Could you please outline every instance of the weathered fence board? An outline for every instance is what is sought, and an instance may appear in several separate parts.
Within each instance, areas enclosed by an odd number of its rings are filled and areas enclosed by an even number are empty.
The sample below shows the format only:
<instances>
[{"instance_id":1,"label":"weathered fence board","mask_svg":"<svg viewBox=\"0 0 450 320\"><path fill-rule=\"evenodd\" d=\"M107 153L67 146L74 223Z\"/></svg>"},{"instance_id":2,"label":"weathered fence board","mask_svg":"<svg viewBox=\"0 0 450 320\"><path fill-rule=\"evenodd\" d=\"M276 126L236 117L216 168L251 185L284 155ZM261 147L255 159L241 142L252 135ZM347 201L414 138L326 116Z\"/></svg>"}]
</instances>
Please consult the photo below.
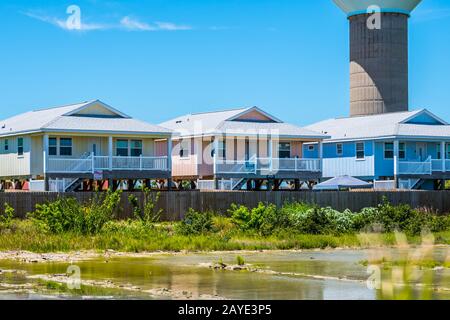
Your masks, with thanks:
<instances>
[{"instance_id":1,"label":"weathered fence board","mask_svg":"<svg viewBox=\"0 0 450 320\"><path fill-rule=\"evenodd\" d=\"M161 192L159 201L156 207L163 210L162 219L167 220L181 220L190 207L198 211L212 211L220 213L225 213L233 203L245 205L249 207L256 207L260 201L270 203L280 206L287 202L298 201L312 203L325 207L329 206L341 211L347 209L358 211L365 207L376 206L385 196L392 204L408 204L415 208L421 208L440 213L450 213L450 191L433 191L375 192L267 192ZM77 198L81 202L85 202L94 197L95 193L68 193L64 194L48 193L27 193L23 192L11 193L0 193L0 209L5 202L12 206L16 211L17 216L23 218L29 212L34 211L36 205L55 200L60 196ZM122 195L120 218L127 218L132 216L133 210L128 200L129 192ZM142 203L143 193L134 193Z\"/></svg>"}]
</instances>

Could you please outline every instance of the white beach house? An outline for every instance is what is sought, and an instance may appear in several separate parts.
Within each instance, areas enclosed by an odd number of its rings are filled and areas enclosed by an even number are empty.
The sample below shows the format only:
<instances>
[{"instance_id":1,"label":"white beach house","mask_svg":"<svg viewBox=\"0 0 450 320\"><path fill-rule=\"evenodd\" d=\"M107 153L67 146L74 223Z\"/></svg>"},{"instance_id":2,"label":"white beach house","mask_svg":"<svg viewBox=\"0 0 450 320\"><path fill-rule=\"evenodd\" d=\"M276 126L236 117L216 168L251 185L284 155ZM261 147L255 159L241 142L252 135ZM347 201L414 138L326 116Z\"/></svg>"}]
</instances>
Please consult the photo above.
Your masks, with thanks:
<instances>
[{"instance_id":1,"label":"white beach house","mask_svg":"<svg viewBox=\"0 0 450 320\"><path fill-rule=\"evenodd\" d=\"M98 188L118 187L124 180L131 190L137 181L149 184L153 181L169 181L171 176L170 169L171 130L137 120L98 100L76 104L33 111L18 115L0 122L0 178L2 188L62 191L92 190L94 181Z\"/></svg>"}]
</instances>

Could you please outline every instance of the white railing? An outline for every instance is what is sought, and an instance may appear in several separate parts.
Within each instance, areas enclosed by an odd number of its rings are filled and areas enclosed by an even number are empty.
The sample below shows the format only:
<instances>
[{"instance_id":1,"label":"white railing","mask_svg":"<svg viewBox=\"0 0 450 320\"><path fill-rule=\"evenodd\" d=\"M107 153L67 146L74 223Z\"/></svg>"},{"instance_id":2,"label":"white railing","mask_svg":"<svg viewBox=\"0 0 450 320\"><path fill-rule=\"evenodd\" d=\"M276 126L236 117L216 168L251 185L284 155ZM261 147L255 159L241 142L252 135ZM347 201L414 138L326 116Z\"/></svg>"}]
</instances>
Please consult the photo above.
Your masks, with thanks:
<instances>
[{"instance_id":1,"label":"white railing","mask_svg":"<svg viewBox=\"0 0 450 320\"><path fill-rule=\"evenodd\" d=\"M243 173L250 174L257 174L258 170L267 174L281 172L321 172L321 160L319 159L284 158L253 158L247 161L237 160L222 160L218 159L215 163L216 173L229 174L239 174Z\"/></svg>"},{"instance_id":2,"label":"white railing","mask_svg":"<svg viewBox=\"0 0 450 320\"><path fill-rule=\"evenodd\" d=\"M168 170L168 157L121 157L95 156L92 155L87 158L81 158L77 159L71 158L49 158L47 161L47 173L91 173L97 170L102 170L106 171L111 170L125 170L146 171L157 170L164 171ZM110 160L112 163L112 168L110 168Z\"/></svg>"},{"instance_id":3,"label":"white railing","mask_svg":"<svg viewBox=\"0 0 450 320\"><path fill-rule=\"evenodd\" d=\"M94 170L109 170L109 162L110 158L107 156L94 156Z\"/></svg>"},{"instance_id":4,"label":"white railing","mask_svg":"<svg viewBox=\"0 0 450 320\"><path fill-rule=\"evenodd\" d=\"M256 159L254 160L243 161L235 160L215 160L215 173L230 174L257 174L257 163Z\"/></svg>"},{"instance_id":5,"label":"white railing","mask_svg":"<svg viewBox=\"0 0 450 320\"><path fill-rule=\"evenodd\" d=\"M74 183L78 180L77 179L65 178L61 179L50 179L48 183L49 183L49 192L60 192L58 193L66 192L69 187Z\"/></svg>"},{"instance_id":6,"label":"white railing","mask_svg":"<svg viewBox=\"0 0 450 320\"><path fill-rule=\"evenodd\" d=\"M49 158L47 164L47 173L84 173L92 171L92 158L80 159L58 158Z\"/></svg>"},{"instance_id":7,"label":"white railing","mask_svg":"<svg viewBox=\"0 0 450 320\"><path fill-rule=\"evenodd\" d=\"M159 170L163 171L167 170L167 157L146 157L140 156L142 157L113 157L112 160L113 166L112 170L137 170L142 171L155 170Z\"/></svg>"},{"instance_id":8,"label":"white railing","mask_svg":"<svg viewBox=\"0 0 450 320\"><path fill-rule=\"evenodd\" d=\"M381 180L379 181L374 181L374 189L377 190L394 190L396 189L395 180Z\"/></svg>"},{"instance_id":9,"label":"white railing","mask_svg":"<svg viewBox=\"0 0 450 320\"><path fill-rule=\"evenodd\" d=\"M432 162L431 157L424 162L416 162L400 161L399 164L399 169L398 167L399 174L421 175L431 175L432 173Z\"/></svg>"},{"instance_id":10,"label":"white railing","mask_svg":"<svg viewBox=\"0 0 450 320\"><path fill-rule=\"evenodd\" d=\"M417 185L420 180L421 179L399 179L399 189L402 190L411 190Z\"/></svg>"},{"instance_id":11,"label":"white railing","mask_svg":"<svg viewBox=\"0 0 450 320\"><path fill-rule=\"evenodd\" d=\"M236 186L240 183L242 179L221 179L217 181L217 190L231 191L235 189ZM197 180L197 189L202 190L216 190L216 184L215 180Z\"/></svg>"},{"instance_id":12,"label":"white railing","mask_svg":"<svg viewBox=\"0 0 450 320\"><path fill-rule=\"evenodd\" d=\"M30 180L29 183L29 190L33 192L44 192L45 190L45 181L43 180Z\"/></svg>"},{"instance_id":13,"label":"white railing","mask_svg":"<svg viewBox=\"0 0 450 320\"><path fill-rule=\"evenodd\" d=\"M215 181L213 180L198 180L197 183L197 189L202 190L215 190Z\"/></svg>"}]
</instances>

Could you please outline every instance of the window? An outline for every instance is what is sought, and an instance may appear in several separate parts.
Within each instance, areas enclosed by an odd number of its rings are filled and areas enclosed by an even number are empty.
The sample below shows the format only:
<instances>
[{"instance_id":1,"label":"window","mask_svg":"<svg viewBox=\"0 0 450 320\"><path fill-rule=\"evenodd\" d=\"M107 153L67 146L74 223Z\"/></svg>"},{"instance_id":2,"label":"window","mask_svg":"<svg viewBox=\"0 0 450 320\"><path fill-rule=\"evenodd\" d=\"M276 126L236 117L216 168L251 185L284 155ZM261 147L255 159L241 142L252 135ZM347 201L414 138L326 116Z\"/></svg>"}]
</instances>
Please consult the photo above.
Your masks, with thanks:
<instances>
[{"instance_id":1,"label":"window","mask_svg":"<svg viewBox=\"0 0 450 320\"><path fill-rule=\"evenodd\" d=\"M394 143L385 143L384 148L384 158L387 159L393 159L394 157ZM404 143L399 143L399 159L406 159L406 144Z\"/></svg>"},{"instance_id":2,"label":"window","mask_svg":"<svg viewBox=\"0 0 450 320\"><path fill-rule=\"evenodd\" d=\"M406 159L406 147L405 143L399 143L399 158L402 159Z\"/></svg>"},{"instance_id":3,"label":"window","mask_svg":"<svg viewBox=\"0 0 450 320\"><path fill-rule=\"evenodd\" d=\"M18 155L21 156L24 154L24 144L23 146L24 141L23 138L18 138Z\"/></svg>"},{"instance_id":4,"label":"window","mask_svg":"<svg viewBox=\"0 0 450 320\"><path fill-rule=\"evenodd\" d=\"M49 138L49 155L52 156L57 156L57 138Z\"/></svg>"},{"instance_id":5,"label":"window","mask_svg":"<svg viewBox=\"0 0 450 320\"><path fill-rule=\"evenodd\" d=\"M343 154L343 145L342 143L338 143L336 146L336 152L338 156L342 156Z\"/></svg>"},{"instance_id":6,"label":"window","mask_svg":"<svg viewBox=\"0 0 450 320\"><path fill-rule=\"evenodd\" d=\"M142 149L142 145L143 145L141 140L132 140L131 143L131 148L130 152L132 157L138 157L142 155L143 154Z\"/></svg>"},{"instance_id":7,"label":"window","mask_svg":"<svg viewBox=\"0 0 450 320\"><path fill-rule=\"evenodd\" d=\"M450 159L450 144L447 144L446 147L446 159Z\"/></svg>"},{"instance_id":8,"label":"window","mask_svg":"<svg viewBox=\"0 0 450 320\"><path fill-rule=\"evenodd\" d=\"M182 140L180 143L180 149L179 154L180 158L188 158L190 153L189 150L190 140Z\"/></svg>"},{"instance_id":9,"label":"window","mask_svg":"<svg viewBox=\"0 0 450 320\"><path fill-rule=\"evenodd\" d=\"M283 159L286 158L290 158L291 156L291 145L290 143L282 142L279 145L279 158Z\"/></svg>"},{"instance_id":10,"label":"window","mask_svg":"<svg viewBox=\"0 0 450 320\"><path fill-rule=\"evenodd\" d=\"M7 151L9 150L9 140L7 139L5 139L4 150Z\"/></svg>"},{"instance_id":11,"label":"window","mask_svg":"<svg viewBox=\"0 0 450 320\"><path fill-rule=\"evenodd\" d=\"M309 145L308 147L308 151L314 151L315 150L315 146L313 145Z\"/></svg>"},{"instance_id":12,"label":"window","mask_svg":"<svg viewBox=\"0 0 450 320\"><path fill-rule=\"evenodd\" d=\"M384 158L387 159L393 159L394 157L394 143L385 143L384 146Z\"/></svg>"},{"instance_id":13,"label":"window","mask_svg":"<svg viewBox=\"0 0 450 320\"><path fill-rule=\"evenodd\" d=\"M116 156L128 157L128 140L117 140L116 143Z\"/></svg>"},{"instance_id":14,"label":"window","mask_svg":"<svg viewBox=\"0 0 450 320\"><path fill-rule=\"evenodd\" d=\"M219 140L218 155L218 156L222 158L223 159L227 158L226 157L226 142L225 140L221 140L220 142Z\"/></svg>"},{"instance_id":15,"label":"window","mask_svg":"<svg viewBox=\"0 0 450 320\"><path fill-rule=\"evenodd\" d=\"M364 143L356 143L356 158L359 159L364 159L365 157L365 152Z\"/></svg>"},{"instance_id":16,"label":"window","mask_svg":"<svg viewBox=\"0 0 450 320\"><path fill-rule=\"evenodd\" d=\"M72 156L72 138L60 138L60 156Z\"/></svg>"}]
</instances>

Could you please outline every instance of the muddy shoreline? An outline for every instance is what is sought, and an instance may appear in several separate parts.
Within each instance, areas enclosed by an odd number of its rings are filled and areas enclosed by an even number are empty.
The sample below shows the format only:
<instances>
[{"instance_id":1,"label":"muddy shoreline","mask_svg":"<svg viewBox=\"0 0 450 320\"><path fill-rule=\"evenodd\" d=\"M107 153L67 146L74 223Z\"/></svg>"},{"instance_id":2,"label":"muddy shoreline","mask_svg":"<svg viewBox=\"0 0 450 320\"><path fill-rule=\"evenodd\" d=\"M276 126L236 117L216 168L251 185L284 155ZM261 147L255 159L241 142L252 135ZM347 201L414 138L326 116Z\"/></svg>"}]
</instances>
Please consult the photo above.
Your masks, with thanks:
<instances>
[{"instance_id":1,"label":"muddy shoreline","mask_svg":"<svg viewBox=\"0 0 450 320\"><path fill-rule=\"evenodd\" d=\"M196 254L214 255L227 254L244 254L265 253L269 254L284 253L330 252L331 253L345 250L360 251L375 249L388 249L397 248L394 246L388 246L384 247L369 247L365 248L361 247L355 248L346 247L338 248L312 249L288 250L252 250L230 251L181 251L177 252L171 251L160 251L133 253L129 252L122 252L111 250L101 251L87 251L65 252L43 253L36 253L28 251L15 250L11 251L0 251L0 260L11 260L26 263L52 263L65 262L69 263L92 260L102 258L106 260L118 257L141 258L156 256L162 256L166 255L170 256ZM434 245L433 248L449 248L450 246L446 245Z\"/></svg>"},{"instance_id":2,"label":"muddy shoreline","mask_svg":"<svg viewBox=\"0 0 450 320\"><path fill-rule=\"evenodd\" d=\"M333 252L345 250L365 250L365 248L331 248L329 249L292 250L253 250L231 251L179 251L181 252L167 251L141 252L139 253L121 252L112 250L108 250L103 252L93 251L62 252L46 253L36 253L28 251L22 251L18 250L10 251L0 251L0 260L11 260L26 263L62 263L66 262L70 263L74 262L85 261L102 258L109 259L118 257L139 258L143 258L155 256L170 256L196 254L214 255L227 254L244 254L265 253L269 254L284 253L326 252Z\"/></svg>"}]
</instances>

